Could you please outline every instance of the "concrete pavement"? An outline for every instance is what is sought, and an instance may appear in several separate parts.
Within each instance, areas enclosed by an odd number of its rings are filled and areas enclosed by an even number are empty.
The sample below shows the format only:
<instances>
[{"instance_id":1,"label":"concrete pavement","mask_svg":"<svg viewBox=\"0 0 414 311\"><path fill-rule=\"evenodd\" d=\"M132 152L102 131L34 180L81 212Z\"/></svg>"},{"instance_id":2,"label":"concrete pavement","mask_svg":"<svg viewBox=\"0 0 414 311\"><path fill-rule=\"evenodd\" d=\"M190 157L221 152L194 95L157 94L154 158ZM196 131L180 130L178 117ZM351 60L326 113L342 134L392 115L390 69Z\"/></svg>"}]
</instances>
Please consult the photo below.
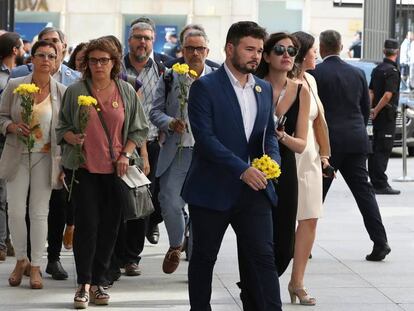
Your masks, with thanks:
<instances>
[{"instance_id":1,"label":"concrete pavement","mask_svg":"<svg viewBox=\"0 0 414 311\"><path fill-rule=\"evenodd\" d=\"M414 183L400 183L392 182L392 186L403 191L399 196L377 196L392 251L385 261L376 263L364 261L365 255L371 251L372 245L363 225L361 216L351 194L341 176L334 182L326 201L324 218L319 221L317 239L313 251L313 258L309 264L305 284L317 299L317 307L307 307L290 304L287 290L290 268L280 280L284 310L353 311L395 311L399 310L414 311ZM122 277L110 291L111 299L109 307L98 307L91 305L88 309L157 311L164 310L189 310L186 278L187 262L182 261L177 272L171 275L163 274L161 270L162 261L168 246L164 226L162 226L160 245L146 245L141 264L143 275L136 277ZM8 285L7 279L14 266L14 258L8 257L6 262L0 263L0 310L61 310L72 309L74 292L76 288L74 262L71 252L62 251L62 263L69 273L69 279L65 281L55 281L44 273L44 290L30 290L29 280L25 277L20 288L13 288ZM239 292L235 284L238 279L235 236L230 228L226 234L216 266L213 287L212 308L216 311L231 311L242 310L238 296ZM401 158L395 157L390 160L388 174L390 178L400 177L402 173ZM414 176L414 158L410 158L408 163L409 175ZM47 263L44 257L44 268Z\"/></svg>"}]
</instances>

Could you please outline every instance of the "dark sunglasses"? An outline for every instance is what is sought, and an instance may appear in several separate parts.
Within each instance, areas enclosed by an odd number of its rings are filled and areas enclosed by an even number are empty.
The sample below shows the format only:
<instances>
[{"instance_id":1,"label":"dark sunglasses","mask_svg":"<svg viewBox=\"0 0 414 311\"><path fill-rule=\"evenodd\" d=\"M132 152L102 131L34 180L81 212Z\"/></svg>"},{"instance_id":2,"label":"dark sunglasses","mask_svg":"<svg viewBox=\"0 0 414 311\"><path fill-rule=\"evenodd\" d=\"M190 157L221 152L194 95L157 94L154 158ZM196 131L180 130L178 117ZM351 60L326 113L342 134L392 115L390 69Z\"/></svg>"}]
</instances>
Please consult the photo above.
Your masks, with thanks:
<instances>
[{"instance_id":1,"label":"dark sunglasses","mask_svg":"<svg viewBox=\"0 0 414 311\"><path fill-rule=\"evenodd\" d=\"M296 47L292 46L284 47L286 46L278 45L278 44L273 47L273 49L274 53L279 56L283 55L286 51L290 57L294 57L297 55L298 51L298 50Z\"/></svg>"}]
</instances>

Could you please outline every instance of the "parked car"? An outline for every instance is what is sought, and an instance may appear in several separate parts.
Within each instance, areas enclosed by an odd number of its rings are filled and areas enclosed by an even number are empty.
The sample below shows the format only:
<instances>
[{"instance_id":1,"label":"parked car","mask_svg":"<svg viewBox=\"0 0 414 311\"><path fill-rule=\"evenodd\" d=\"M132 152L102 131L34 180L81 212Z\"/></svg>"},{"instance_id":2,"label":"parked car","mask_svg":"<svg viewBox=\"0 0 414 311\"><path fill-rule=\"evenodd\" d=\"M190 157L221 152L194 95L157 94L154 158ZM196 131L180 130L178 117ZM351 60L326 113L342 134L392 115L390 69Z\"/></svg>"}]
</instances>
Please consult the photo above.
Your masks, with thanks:
<instances>
[{"instance_id":1,"label":"parked car","mask_svg":"<svg viewBox=\"0 0 414 311\"><path fill-rule=\"evenodd\" d=\"M408 153L410 156L414 156L414 92L410 90L404 81L401 81L400 88L400 92L399 105L397 110L396 129L394 141L394 147L402 147L402 126L403 122L401 110L401 107L404 103L408 107L406 111L406 121L405 119L407 134L407 141ZM355 59L345 59L346 62L354 66L363 70L365 74L368 84L369 84L371 77L371 72L377 65L376 63L372 62L363 61ZM370 119L368 124L367 129L368 134L372 136L372 124Z\"/></svg>"}]
</instances>

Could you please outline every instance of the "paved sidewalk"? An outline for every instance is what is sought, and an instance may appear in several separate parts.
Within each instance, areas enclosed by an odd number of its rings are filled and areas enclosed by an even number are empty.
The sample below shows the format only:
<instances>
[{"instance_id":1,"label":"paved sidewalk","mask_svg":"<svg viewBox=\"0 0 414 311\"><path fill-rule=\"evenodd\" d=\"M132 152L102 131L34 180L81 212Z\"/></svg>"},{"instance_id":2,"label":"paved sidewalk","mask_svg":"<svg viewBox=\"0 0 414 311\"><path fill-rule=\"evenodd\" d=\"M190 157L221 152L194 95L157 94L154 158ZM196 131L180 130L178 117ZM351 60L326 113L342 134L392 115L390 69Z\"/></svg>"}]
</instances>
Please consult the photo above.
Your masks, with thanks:
<instances>
[{"instance_id":1,"label":"paved sidewalk","mask_svg":"<svg viewBox=\"0 0 414 311\"><path fill-rule=\"evenodd\" d=\"M341 176L334 183L326 201L324 218L320 220L317 239L305 282L310 291L319 301L316 307L307 307L290 304L287 289L289 272L281 278L282 300L286 311L296 310L345 311L393 311L399 310L414 311L414 183L392 183L393 187L401 190L402 194L398 196L377 196L387 231L392 252L384 262L373 263L365 261L365 255L371 251L372 245L363 226L362 219L355 203ZM177 272L172 275L162 274L161 267L164 254L168 247L165 230L162 225L161 240L158 246L147 244L143 254L142 265L143 275L136 277L122 277L110 291L111 301L109 307L98 307L91 305L88 309L97 310L158 310L189 310L186 278L187 262L182 261ZM24 279L20 288L13 288L8 285L7 279L14 266L14 258L7 258L6 262L0 264L0 310L62 310L71 309L75 287L75 271L72 253L63 251L62 262L71 276L65 281L55 281L45 274L44 290L30 290L28 277ZM235 237L231 229L226 234L216 266L213 287L212 307L214 311L226 311L241 310L236 283L238 276L235 241ZM402 171L401 158L391 158L388 173L391 178L400 177ZM414 177L414 158L410 158L408 165L410 175Z\"/></svg>"}]
</instances>

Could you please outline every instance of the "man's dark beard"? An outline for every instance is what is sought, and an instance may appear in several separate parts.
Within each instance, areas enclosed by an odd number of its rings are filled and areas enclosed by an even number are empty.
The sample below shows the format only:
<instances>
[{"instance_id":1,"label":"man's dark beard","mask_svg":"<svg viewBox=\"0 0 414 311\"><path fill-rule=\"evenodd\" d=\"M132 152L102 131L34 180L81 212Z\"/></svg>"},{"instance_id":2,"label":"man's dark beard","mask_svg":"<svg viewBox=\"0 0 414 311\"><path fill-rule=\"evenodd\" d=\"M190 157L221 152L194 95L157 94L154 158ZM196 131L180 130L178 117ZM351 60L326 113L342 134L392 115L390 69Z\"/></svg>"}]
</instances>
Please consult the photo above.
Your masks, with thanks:
<instances>
[{"instance_id":1,"label":"man's dark beard","mask_svg":"<svg viewBox=\"0 0 414 311\"><path fill-rule=\"evenodd\" d=\"M19 66L24 64L24 57L22 56L16 56L15 60L16 66Z\"/></svg>"},{"instance_id":2,"label":"man's dark beard","mask_svg":"<svg viewBox=\"0 0 414 311\"><path fill-rule=\"evenodd\" d=\"M249 68L245 65L244 64L240 64L240 59L238 55L236 54L232 57L231 62L235 69L244 74L255 73L257 66L254 68Z\"/></svg>"},{"instance_id":3,"label":"man's dark beard","mask_svg":"<svg viewBox=\"0 0 414 311\"><path fill-rule=\"evenodd\" d=\"M150 55L150 53L146 53L143 55L133 55L135 60L139 63L141 63L147 60L148 60L148 59Z\"/></svg>"}]
</instances>

